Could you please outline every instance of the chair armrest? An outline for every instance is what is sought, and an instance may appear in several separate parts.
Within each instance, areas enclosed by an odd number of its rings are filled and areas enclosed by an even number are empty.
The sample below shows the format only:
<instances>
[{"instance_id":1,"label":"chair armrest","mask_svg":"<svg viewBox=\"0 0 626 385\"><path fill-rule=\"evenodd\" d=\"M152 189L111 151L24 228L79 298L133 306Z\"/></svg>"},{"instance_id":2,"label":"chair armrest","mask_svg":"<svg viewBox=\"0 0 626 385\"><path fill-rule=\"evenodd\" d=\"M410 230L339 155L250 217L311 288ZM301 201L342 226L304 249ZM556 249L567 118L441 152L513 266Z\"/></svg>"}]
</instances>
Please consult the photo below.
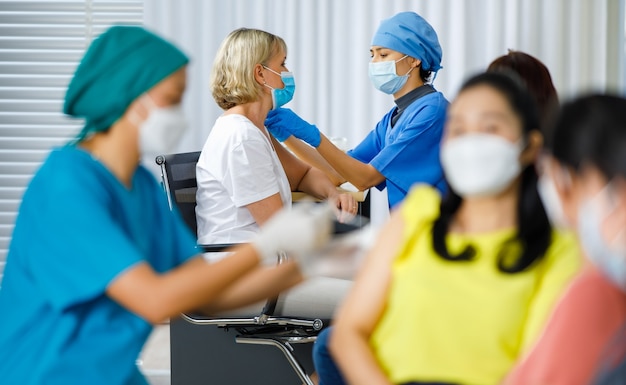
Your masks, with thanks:
<instances>
[{"instance_id":1,"label":"chair armrest","mask_svg":"<svg viewBox=\"0 0 626 385\"><path fill-rule=\"evenodd\" d=\"M206 253L217 252L222 252L229 248L244 244L245 243L227 243L223 244L198 244L197 246L201 251Z\"/></svg>"}]
</instances>

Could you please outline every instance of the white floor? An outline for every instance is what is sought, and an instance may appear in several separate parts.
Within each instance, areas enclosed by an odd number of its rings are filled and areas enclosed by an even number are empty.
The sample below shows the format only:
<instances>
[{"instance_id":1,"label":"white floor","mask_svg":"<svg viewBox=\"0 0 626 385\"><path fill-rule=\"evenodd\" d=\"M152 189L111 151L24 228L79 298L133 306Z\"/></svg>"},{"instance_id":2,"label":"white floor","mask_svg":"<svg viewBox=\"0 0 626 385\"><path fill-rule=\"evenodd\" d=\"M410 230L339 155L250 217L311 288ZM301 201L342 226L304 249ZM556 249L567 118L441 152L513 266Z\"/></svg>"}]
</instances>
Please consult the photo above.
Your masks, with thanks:
<instances>
[{"instance_id":1,"label":"white floor","mask_svg":"<svg viewBox=\"0 0 626 385\"><path fill-rule=\"evenodd\" d=\"M170 374L171 374L170 357L169 324L163 324L155 327L145 346L143 351L137 363L151 385L171 385Z\"/></svg>"}]
</instances>

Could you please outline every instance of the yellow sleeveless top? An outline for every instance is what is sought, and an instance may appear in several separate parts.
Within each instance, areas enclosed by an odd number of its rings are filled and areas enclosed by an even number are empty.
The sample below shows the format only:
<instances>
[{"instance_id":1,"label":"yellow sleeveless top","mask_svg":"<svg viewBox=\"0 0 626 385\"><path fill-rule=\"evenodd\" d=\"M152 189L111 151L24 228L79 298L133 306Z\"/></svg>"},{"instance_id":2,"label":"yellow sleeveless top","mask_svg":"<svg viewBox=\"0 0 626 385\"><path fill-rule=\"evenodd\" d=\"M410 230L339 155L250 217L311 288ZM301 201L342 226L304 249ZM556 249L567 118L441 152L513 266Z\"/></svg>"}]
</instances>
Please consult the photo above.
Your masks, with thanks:
<instances>
[{"instance_id":1,"label":"yellow sleeveless top","mask_svg":"<svg viewBox=\"0 0 626 385\"><path fill-rule=\"evenodd\" d=\"M448 234L445 240L451 253L458 253L471 243L477 253L471 262L446 261L436 254L432 246L432 224L439 214L440 197L431 187L418 186L410 192L400 209L406 223L404 241L407 245L396 258L392 270L392 280L385 310L375 329L370 342L380 364L392 382L398 384L413 381L436 381L469 384L494 384L499 382L512 366L514 362L536 339L563 289L577 271L581 262L577 244L572 233L554 232L552 244L541 261L522 273L508 274L499 271L497 265L498 252L502 243L514 234L514 229L474 235Z\"/></svg>"}]
</instances>

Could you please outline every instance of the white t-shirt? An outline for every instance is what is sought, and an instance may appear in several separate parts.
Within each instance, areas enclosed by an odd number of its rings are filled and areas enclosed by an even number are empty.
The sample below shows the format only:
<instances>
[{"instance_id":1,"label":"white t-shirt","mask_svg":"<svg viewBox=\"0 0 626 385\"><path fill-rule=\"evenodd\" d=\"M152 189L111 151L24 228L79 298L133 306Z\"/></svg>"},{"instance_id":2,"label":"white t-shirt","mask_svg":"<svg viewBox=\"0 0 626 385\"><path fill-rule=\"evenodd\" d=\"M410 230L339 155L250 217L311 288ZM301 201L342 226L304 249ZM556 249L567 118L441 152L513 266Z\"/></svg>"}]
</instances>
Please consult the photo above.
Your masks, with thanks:
<instances>
[{"instance_id":1,"label":"white t-shirt","mask_svg":"<svg viewBox=\"0 0 626 385\"><path fill-rule=\"evenodd\" d=\"M247 242L258 232L259 228L250 212L245 206L279 193L285 207L291 207L291 189L285 172L272 144L262 131L243 115L232 114L220 116L216 121L203 148L196 167L198 189L196 195L197 206L196 211L198 235L198 243L205 244Z\"/></svg>"}]
</instances>

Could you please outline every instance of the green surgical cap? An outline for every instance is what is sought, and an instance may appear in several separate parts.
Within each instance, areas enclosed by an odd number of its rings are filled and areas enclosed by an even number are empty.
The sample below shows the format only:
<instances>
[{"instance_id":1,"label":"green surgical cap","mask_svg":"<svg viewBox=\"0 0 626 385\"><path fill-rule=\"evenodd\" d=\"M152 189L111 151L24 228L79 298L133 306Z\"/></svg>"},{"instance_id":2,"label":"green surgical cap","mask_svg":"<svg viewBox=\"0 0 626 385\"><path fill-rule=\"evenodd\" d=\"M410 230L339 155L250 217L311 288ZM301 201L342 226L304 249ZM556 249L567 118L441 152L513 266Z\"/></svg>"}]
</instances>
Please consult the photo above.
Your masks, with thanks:
<instances>
[{"instance_id":1,"label":"green surgical cap","mask_svg":"<svg viewBox=\"0 0 626 385\"><path fill-rule=\"evenodd\" d=\"M90 133L108 130L111 125L122 116L128 107L134 100L171 74L189 62L187 56L171 43L141 27L133 26L113 26L93 41L80 63L69 85L65 96L64 111L68 115L86 119L85 126L79 134L77 140L82 140Z\"/></svg>"}]
</instances>

